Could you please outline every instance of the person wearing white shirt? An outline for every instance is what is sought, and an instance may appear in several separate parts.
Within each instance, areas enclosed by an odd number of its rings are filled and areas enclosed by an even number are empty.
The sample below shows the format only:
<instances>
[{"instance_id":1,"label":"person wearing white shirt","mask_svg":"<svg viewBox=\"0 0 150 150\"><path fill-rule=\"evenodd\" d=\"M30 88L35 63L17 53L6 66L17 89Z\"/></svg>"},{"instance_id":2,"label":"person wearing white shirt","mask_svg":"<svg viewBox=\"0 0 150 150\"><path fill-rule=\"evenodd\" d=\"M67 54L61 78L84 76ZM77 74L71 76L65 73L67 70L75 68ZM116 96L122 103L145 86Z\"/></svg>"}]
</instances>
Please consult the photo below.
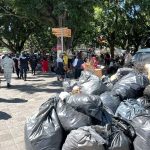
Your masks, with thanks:
<instances>
[{"instance_id":1,"label":"person wearing white shirt","mask_svg":"<svg viewBox=\"0 0 150 150\"><path fill-rule=\"evenodd\" d=\"M6 80L8 89L10 87L11 79L14 65L14 61L10 58L9 58L8 54L5 54L5 56L2 60L2 63L1 64L4 71L4 77Z\"/></svg>"}]
</instances>

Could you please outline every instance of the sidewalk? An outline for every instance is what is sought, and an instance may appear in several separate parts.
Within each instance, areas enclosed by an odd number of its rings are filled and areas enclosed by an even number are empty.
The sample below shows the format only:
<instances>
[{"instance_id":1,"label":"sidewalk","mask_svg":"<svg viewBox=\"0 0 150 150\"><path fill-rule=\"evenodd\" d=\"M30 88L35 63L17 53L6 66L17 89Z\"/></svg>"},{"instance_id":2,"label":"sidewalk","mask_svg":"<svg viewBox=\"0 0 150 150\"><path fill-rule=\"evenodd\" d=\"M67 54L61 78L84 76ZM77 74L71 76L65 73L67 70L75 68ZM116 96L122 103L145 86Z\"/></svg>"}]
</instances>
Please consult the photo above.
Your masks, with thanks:
<instances>
[{"instance_id":1,"label":"sidewalk","mask_svg":"<svg viewBox=\"0 0 150 150\"><path fill-rule=\"evenodd\" d=\"M21 79L16 79L16 75L14 73L13 76L12 83L12 87L9 89L6 88L6 83L2 77L2 80L0 90L0 150L25 150L24 141L24 124L27 117L32 115L35 111L37 111L40 105L48 99L49 99L49 97L55 93L62 91L61 84L60 82L56 81L56 79L55 75L51 74L40 74L33 76L29 73L28 76L27 81L19 80Z\"/></svg>"}]
</instances>

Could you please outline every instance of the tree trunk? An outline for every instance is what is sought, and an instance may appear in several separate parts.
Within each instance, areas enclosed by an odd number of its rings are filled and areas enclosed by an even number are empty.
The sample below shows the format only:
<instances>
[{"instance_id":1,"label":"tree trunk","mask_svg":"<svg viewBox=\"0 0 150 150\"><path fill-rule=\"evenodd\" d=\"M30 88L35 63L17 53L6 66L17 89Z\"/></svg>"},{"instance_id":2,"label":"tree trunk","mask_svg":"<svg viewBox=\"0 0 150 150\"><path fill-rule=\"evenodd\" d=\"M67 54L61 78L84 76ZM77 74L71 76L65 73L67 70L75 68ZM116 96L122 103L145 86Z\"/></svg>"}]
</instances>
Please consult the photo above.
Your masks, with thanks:
<instances>
[{"instance_id":1,"label":"tree trunk","mask_svg":"<svg viewBox=\"0 0 150 150\"><path fill-rule=\"evenodd\" d=\"M114 44L111 44L110 46L110 50L111 58L114 58L114 50L115 52Z\"/></svg>"}]
</instances>

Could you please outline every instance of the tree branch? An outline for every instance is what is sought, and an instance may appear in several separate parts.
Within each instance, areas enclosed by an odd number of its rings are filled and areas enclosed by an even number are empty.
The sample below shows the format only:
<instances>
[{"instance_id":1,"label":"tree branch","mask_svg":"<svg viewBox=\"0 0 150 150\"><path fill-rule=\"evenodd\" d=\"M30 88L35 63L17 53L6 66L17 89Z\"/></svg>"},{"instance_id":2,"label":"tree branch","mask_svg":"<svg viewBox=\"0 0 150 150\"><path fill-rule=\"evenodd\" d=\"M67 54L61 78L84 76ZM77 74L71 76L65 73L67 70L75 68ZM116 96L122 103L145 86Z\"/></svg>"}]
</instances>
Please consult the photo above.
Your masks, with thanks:
<instances>
[{"instance_id":1,"label":"tree branch","mask_svg":"<svg viewBox=\"0 0 150 150\"><path fill-rule=\"evenodd\" d=\"M20 18L29 19L27 17L18 15L10 11L9 11L3 7L1 5L0 8L1 9L6 13L0 13L0 16L14 16Z\"/></svg>"},{"instance_id":2,"label":"tree branch","mask_svg":"<svg viewBox=\"0 0 150 150\"><path fill-rule=\"evenodd\" d=\"M10 51L15 52L14 47L13 49L12 45L10 45L5 42L0 38L0 43L8 48Z\"/></svg>"}]
</instances>

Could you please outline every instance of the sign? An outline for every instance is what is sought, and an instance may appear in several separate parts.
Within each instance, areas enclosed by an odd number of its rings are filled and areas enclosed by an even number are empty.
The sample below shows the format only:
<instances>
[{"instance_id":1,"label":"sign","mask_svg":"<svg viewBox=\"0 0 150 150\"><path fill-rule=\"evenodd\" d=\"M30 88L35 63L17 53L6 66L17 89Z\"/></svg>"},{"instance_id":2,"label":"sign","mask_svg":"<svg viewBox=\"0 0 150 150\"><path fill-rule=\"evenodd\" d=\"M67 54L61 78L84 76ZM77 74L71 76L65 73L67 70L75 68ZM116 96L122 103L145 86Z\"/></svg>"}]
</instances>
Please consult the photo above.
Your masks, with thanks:
<instances>
[{"instance_id":1,"label":"sign","mask_svg":"<svg viewBox=\"0 0 150 150\"><path fill-rule=\"evenodd\" d=\"M57 37L61 37L61 48L60 45L57 45L57 51L61 50L63 52L64 47L63 43L64 44L63 38L66 37L71 37L71 29L69 29L67 27L63 28L52 28L52 34L53 34Z\"/></svg>"},{"instance_id":2,"label":"sign","mask_svg":"<svg viewBox=\"0 0 150 150\"><path fill-rule=\"evenodd\" d=\"M52 28L52 33L57 37L62 37L60 36L67 37L71 37L71 29L65 28Z\"/></svg>"}]
</instances>

